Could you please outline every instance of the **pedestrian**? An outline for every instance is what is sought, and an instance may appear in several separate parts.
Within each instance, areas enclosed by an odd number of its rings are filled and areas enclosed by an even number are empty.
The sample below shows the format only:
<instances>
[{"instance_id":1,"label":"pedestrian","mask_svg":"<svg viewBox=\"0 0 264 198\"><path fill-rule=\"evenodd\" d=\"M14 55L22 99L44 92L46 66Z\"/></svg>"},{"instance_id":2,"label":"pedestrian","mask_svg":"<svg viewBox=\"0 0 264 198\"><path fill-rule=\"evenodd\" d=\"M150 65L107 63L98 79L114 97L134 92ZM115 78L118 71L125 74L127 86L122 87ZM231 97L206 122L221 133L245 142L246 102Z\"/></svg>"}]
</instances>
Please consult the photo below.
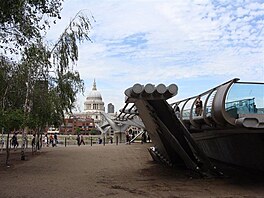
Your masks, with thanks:
<instances>
[{"instance_id":1,"label":"pedestrian","mask_svg":"<svg viewBox=\"0 0 264 198\"><path fill-rule=\"evenodd\" d=\"M32 151L36 143L35 134L33 134L33 137L31 143L32 149Z\"/></svg>"},{"instance_id":2,"label":"pedestrian","mask_svg":"<svg viewBox=\"0 0 264 198\"><path fill-rule=\"evenodd\" d=\"M175 107L174 110L175 108L175 113L178 118L180 117L180 109L177 103Z\"/></svg>"},{"instance_id":3,"label":"pedestrian","mask_svg":"<svg viewBox=\"0 0 264 198\"><path fill-rule=\"evenodd\" d=\"M55 147L57 146L58 140L57 134L55 132L53 142L52 146Z\"/></svg>"},{"instance_id":4,"label":"pedestrian","mask_svg":"<svg viewBox=\"0 0 264 198\"><path fill-rule=\"evenodd\" d=\"M52 134L50 134L49 140L49 144L53 145L51 144L53 144L53 140L54 138Z\"/></svg>"},{"instance_id":5,"label":"pedestrian","mask_svg":"<svg viewBox=\"0 0 264 198\"><path fill-rule=\"evenodd\" d=\"M146 143L146 138L147 140L146 133L147 132L143 132L143 133L141 137L141 141L142 145L144 143Z\"/></svg>"},{"instance_id":6,"label":"pedestrian","mask_svg":"<svg viewBox=\"0 0 264 198\"><path fill-rule=\"evenodd\" d=\"M126 132L126 144L130 144L130 136L128 132Z\"/></svg>"},{"instance_id":7,"label":"pedestrian","mask_svg":"<svg viewBox=\"0 0 264 198\"><path fill-rule=\"evenodd\" d=\"M56 132L54 135L55 144L58 144L58 136Z\"/></svg>"},{"instance_id":8,"label":"pedestrian","mask_svg":"<svg viewBox=\"0 0 264 198\"><path fill-rule=\"evenodd\" d=\"M47 148L48 144L48 138L47 133L46 135L45 133L44 139L43 143L44 141L44 146L46 146Z\"/></svg>"},{"instance_id":9,"label":"pedestrian","mask_svg":"<svg viewBox=\"0 0 264 198\"><path fill-rule=\"evenodd\" d=\"M147 134L147 139L150 144L151 139L149 134Z\"/></svg>"},{"instance_id":10,"label":"pedestrian","mask_svg":"<svg viewBox=\"0 0 264 198\"><path fill-rule=\"evenodd\" d=\"M17 135L15 132L13 136L11 139L11 144L13 145L14 149L15 151L16 149L17 148L19 144L18 145Z\"/></svg>"},{"instance_id":11,"label":"pedestrian","mask_svg":"<svg viewBox=\"0 0 264 198\"><path fill-rule=\"evenodd\" d=\"M197 116L201 116L202 114L202 105L203 107L202 101L199 95L197 99L196 98L195 107L195 113Z\"/></svg>"},{"instance_id":12,"label":"pedestrian","mask_svg":"<svg viewBox=\"0 0 264 198\"><path fill-rule=\"evenodd\" d=\"M82 144L85 145L84 139L82 134L81 136L80 145Z\"/></svg>"},{"instance_id":13,"label":"pedestrian","mask_svg":"<svg viewBox=\"0 0 264 198\"><path fill-rule=\"evenodd\" d=\"M78 134L76 139L78 147L79 145L80 147L80 135Z\"/></svg>"}]
</instances>

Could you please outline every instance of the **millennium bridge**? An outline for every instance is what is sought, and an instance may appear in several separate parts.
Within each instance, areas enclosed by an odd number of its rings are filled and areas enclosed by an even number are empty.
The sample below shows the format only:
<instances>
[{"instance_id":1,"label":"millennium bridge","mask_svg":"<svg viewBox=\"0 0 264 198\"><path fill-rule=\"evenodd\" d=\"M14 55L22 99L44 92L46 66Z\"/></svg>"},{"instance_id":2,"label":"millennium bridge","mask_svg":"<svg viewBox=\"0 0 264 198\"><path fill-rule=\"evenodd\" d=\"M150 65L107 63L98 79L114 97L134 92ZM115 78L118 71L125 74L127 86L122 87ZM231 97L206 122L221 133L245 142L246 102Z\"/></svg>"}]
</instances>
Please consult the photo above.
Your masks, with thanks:
<instances>
[{"instance_id":1,"label":"millennium bridge","mask_svg":"<svg viewBox=\"0 0 264 198\"><path fill-rule=\"evenodd\" d=\"M172 84L167 87L163 84L156 85L150 84L143 85L135 84L126 90L125 89L126 103L118 116L108 122L117 123L121 123L125 126L133 125L142 127L147 131L151 138L154 146L149 148L149 151L154 160L164 163L170 166L182 165L189 169L196 171L202 174L206 174L223 175L212 162L212 159L231 164L264 171L264 83L248 82L241 82L236 78L197 95L170 104L166 101L178 93L178 85Z\"/></svg>"}]
</instances>

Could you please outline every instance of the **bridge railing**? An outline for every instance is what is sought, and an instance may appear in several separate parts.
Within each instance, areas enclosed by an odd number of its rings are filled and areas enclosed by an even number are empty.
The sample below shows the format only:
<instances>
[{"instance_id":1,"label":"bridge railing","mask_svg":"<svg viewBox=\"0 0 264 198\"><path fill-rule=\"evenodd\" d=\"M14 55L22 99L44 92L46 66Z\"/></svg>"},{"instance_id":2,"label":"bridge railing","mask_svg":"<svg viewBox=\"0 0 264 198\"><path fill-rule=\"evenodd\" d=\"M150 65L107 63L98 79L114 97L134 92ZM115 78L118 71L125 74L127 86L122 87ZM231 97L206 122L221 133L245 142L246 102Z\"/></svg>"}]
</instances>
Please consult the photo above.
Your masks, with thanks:
<instances>
[{"instance_id":1,"label":"bridge railing","mask_svg":"<svg viewBox=\"0 0 264 198\"><path fill-rule=\"evenodd\" d=\"M253 83L237 82L233 84L233 85L230 89L226 98L226 100L225 107L227 111L231 109L236 109L238 115L243 114L264 114L264 83Z\"/></svg>"},{"instance_id":2,"label":"bridge railing","mask_svg":"<svg viewBox=\"0 0 264 198\"><path fill-rule=\"evenodd\" d=\"M264 83L242 82L238 82L237 83L238 79L234 79L198 95L182 100L176 102L171 104L177 116L183 121L189 121L193 126L200 127L196 122L199 120L203 120L207 125L211 125L220 120L220 122L227 118L237 119L238 117L243 116L249 114L264 114ZM195 109L196 109L195 104L198 98L199 96L203 103L202 113L198 115ZM223 113L223 114L227 114L219 117L219 115ZM219 89L221 93L217 93ZM215 116L217 116L215 121Z\"/></svg>"},{"instance_id":3,"label":"bridge railing","mask_svg":"<svg viewBox=\"0 0 264 198\"><path fill-rule=\"evenodd\" d=\"M201 128L201 124L204 124L208 126L223 125L227 123L234 125L235 123L235 119L248 114L264 114L264 83L242 82L238 82L239 79L236 78L213 88L198 95L192 97L177 101L171 104L172 108L174 109L175 113L179 119L185 122L190 122L190 124L196 128ZM134 105L128 108L128 102L117 118L122 119L130 119L138 115L137 110ZM195 104L199 97L202 102L202 109L198 115Z\"/></svg>"}]
</instances>

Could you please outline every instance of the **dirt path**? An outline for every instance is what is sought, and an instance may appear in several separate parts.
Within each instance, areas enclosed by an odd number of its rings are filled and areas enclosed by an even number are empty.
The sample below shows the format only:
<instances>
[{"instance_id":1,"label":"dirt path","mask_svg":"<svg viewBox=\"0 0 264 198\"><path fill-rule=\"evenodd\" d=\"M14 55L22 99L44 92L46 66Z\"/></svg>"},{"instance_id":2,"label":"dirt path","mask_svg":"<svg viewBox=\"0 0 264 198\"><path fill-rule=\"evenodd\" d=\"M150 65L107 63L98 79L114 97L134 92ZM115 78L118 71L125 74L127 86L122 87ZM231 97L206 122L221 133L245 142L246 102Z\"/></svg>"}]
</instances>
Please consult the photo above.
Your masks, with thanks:
<instances>
[{"instance_id":1,"label":"dirt path","mask_svg":"<svg viewBox=\"0 0 264 198\"><path fill-rule=\"evenodd\" d=\"M119 145L103 145L83 146L79 147L75 146L69 147L45 148L38 154L33 157L29 155L29 160L24 162L15 164L9 168L0 169L0 198L10 197L15 198L19 197L28 198L32 197L46 198L61 197L65 198L108 197L166 197L170 198L183 197L212 197L239 198L264 197L264 179L259 181L253 177L245 179L243 176L220 179L208 179L194 178L192 174L187 171L168 168L153 162L147 150L150 144L142 144L126 145L123 144Z\"/></svg>"}]
</instances>

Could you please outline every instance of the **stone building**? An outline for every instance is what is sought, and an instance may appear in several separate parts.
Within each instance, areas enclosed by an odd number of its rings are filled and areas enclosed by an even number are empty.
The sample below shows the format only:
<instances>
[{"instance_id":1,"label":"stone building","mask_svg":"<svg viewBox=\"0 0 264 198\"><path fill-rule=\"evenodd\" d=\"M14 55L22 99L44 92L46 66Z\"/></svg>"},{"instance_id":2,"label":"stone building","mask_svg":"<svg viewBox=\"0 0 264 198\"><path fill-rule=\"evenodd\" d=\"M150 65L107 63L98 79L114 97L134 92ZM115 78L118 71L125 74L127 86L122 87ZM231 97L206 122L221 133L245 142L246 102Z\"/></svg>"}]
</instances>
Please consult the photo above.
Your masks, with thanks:
<instances>
[{"instance_id":1,"label":"stone building","mask_svg":"<svg viewBox=\"0 0 264 198\"><path fill-rule=\"evenodd\" d=\"M103 102L101 94L97 89L95 80L94 79L93 87L92 89L87 96L85 101L84 104L84 110L83 114L84 114L88 117L92 118L96 124L100 124L102 123L104 119L102 115L101 116L101 112L105 112L104 102Z\"/></svg>"}]
</instances>

